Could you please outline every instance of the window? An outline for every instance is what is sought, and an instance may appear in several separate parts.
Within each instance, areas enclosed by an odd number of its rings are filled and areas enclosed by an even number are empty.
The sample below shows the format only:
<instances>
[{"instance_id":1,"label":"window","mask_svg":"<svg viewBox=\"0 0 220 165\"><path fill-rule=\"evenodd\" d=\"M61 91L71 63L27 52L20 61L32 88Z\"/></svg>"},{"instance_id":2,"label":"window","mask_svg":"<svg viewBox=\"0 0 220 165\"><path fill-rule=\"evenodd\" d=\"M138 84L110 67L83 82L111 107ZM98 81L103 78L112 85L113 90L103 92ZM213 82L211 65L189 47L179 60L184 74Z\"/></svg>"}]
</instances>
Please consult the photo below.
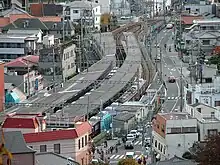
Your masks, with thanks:
<instances>
[{"instance_id":1,"label":"window","mask_svg":"<svg viewBox=\"0 0 220 165\"><path fill-rule=\"evenodd\" d=\"M155 140L155 146L157 149L157 140Z\"/></svg>"},{"instance_id":2,"label":"window","mask_svg":"<svg viewBox=\"0 0 220 165\"><path fill-rule=\"evenodd\" d=\"M197 108L197 110L200 114L201 112L201 108Z\"/></svg>"},{"instance_id":3,"label":"window","mask_svg":"<svg viewBox=\"0 0 220 165\"><path fill-rule=\"evenodd\" d=\"M171 133L181 133L181 128L171 128Z\"/></svg>"},{"instance_id":4,"label":"window","mask_svg":"<svg viewBox=\"0 0 220 165\"><path fill-rule=\"evenodd\" d=\"M47 146L45 145L40 145L40 152L47 152Z\"/></svg>"},{"instance_id":5,"label":"window","mask_svg":"<svg viewBox=\"0 0 220 165\"><path fill-rule=\"evenodd\" d=\"M78 141L78 148L80 151L81 146L80 148L81 145L80 144L80 138Z\"/></svg>"},{"instance_id":6,"label":"window","mask_svg":"<svg viewBox=\"0 0 220 165\"><path fill-rule=\"evenodd\" d=\"M205 45L210 45L210 40L202 40L202 44Z\"/></svg>"},{"instance_id":7,"label":"window","mask_svg":"<svg viewBox=\"0 0 220 165\"><path fill-rule=\"evenodd\" d=\"M82 149L84 146L84 137L82 137Z\"/></svg>"},{"instance_id":8,"label":"window","mask_svg":"<svg viewBox=\"0 0 220 165\"><path fill-rule=\"evenodd\" d=\"M161 146L160 142L159 144L158 142L158 150L160 150Z\"/></svg>"},{"instance_id":9,"label":"window","mask_svg":"<svg viewBox=\"0 0 220 165\"><path fill-rule=\"evenodd\" d=\"M96 13L98 11L97 7L96 9Z\"/></svg>"},{"instance_id":10,"label":"window","mask_svg":"<svg viewBox=\"0 0 220 165\"><path fill-rule=\"evenodd\" d=\"M220 106L220 101L215 101L215 106Z\"/></svg>"},{"instance_id":11,"label":"window","mask_svg":"<svg viewBox=\"0 0 220 165\"><path fill-rule=\"evenodd\" d=\"M215 112L211 112L211 118L214 118L215 116Z\"/></svg>"},{"instance_id":12,"label":"window","mask_svg":"<svg viewBox=\"0 0 220 165\"><path fill-rule=\"evenodd\" d=\"M190 44L190 40L186 40L186 44Z\"/></svg>"},{"instance_id":13,"label":"window","mask_svg":"<svg viewBox=\"0 0 220 165\"><path fill-rule=\"evenodd\" d=\"M217 135L218 131L217 129L208 129L208 137L210 137L214 135Z\"/></svg>"},{"instance_id":14,"label":"window","mask_svg":"<svg viewBox=\"0 0 220 165\"><path fill-rule=\"evenodd\" d=\"M75 67L74 66L74 63L71 63L71 68Z\"/></svg>"},{"instance_id":15,"label":"window","mask_svg":"<svg viewBox=\"0 0 220 165\"><path fill-rule=\"evenodd\" d=\"M87 144L87 139L88 141L87 136L87 134L85 137L85 147Z\"/></svg>"},{"instance_id":16,"label":"window","mask_svg":"<svg viewBox=\"0 0 220 165\"><path fill-rule=\"evenodd\" d=\"M33 146L28 146L31 148L33 148Z\"/></svg>"},{"instance_id":17,"label":"window","mask_svg":"<svg viewBox=\"0 0 220 165\"><path fill-rule=\"evenodd\" d=\"M68 65L68 69L70 69L70 65Z\"/></svg>"},{"instance_id":18,"label":"window","mask_svg":"<svg viewBox=\"0 0 220 165\"><path fill-rule=\"evenodd\" d=\"M165 132L164 127L164 125L162 125L161 129L163 133Z\"/></svg>"},{"instance_id":19,"label":"window","mask_svg":"<svg viewBox=\"0 0 220 165\"><path fill-rule=\"evenodd\" d=\"M60 144L54 144L54 153L60 154Z\"/></svg>"},{"instance_id":20,"label":"window","mask_svg":"<svg viewBox=\"0 0 220 165\"><path fill-rule=\"evenodd\" d=\"M79 13L79 11L77 10L73 10L73 13Z\"/></svg>"}]
</instances>

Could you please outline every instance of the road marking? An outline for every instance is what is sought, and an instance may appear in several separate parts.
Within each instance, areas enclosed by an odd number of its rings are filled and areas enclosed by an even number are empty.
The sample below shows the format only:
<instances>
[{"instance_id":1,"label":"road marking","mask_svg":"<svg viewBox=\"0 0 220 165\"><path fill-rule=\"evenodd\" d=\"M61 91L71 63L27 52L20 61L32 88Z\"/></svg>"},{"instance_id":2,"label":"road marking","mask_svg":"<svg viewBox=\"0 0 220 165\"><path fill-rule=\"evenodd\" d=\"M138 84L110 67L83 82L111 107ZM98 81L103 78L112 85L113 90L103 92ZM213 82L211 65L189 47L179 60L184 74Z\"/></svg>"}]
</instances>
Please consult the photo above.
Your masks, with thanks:
<instances>
[{"instance_id":1,"label":"road marking","mask_svg":"<svg viewBox=\"0 0 220 165\"><path fill-rule=\"evenodd\" d=\"M176 101L179 97L175 97Z\"/></svg>"},{"instance_id":2,"label":"road marking","mask_svg":"<svg viewBox=\"0 0 220 165\"><path fill-rule=\"evenodd\" d=\"M135 155L134 158L135 159L140 155Z\"/></svg>"},{"instance_id":3,"label":"road marking","mask_svg":"<svg viewBox=\"0 0 220 165\"><path fill-rule=\"evenodd\" d=\"M171 97L168 97L168 99L169 101Z\"/></svg>"},{"instance_id":4,"label":"road marking","mask_svg":"<svg viewBox=\"0 0 220 165\"><path fill-rule=\"evenodd\" d=\"M140 142L138 141L133 144L136 145Z\"/></svg>"},{"instance_id":5,"label":"road marking","mask_svg":"<svg viewBox=\"0 0 220 165\"><path fill-rule=\"evenodd\" d=\"M112 159L116 156L114 155L113 155L109 158Z\"/></svg>"},{"instance_id":6,"label":"road marking","mask_svg":"<svg viewBox=\"0 0 220 165\"><path fill-rule=\"evenodd\" d=\"M70 89L74 86L78 84L77 83L73 83L73 84L69 86L69 87L64 90L64 91L68 91ZM78 80L83 80L85 78L83 77L82 77Z\"/></svg>"},{"instance_id":7,"label":"road marking","mask_svg":"<svg viewBox=\"0 0 220 165\"><path fill-rule=\"evenodd\" d=\"M174 97L172 97L172 100L174 100Z\"/></svg>"},{"instance_id":8,"label":"road marking","mask_svg":"<svg viewBox=\"0 0 220 165\"><path fill-rule=\"evenodd\" d=\"M122 155L118 158L121 159L125 156L123 155Z\"/></svg>"},{"instance_id":9,"label":"road marking","mask_svg":"<svg viewBox=\"0 0 220 165\"><path fill-rule=\"evenodd\" d=\"M172 72L169 73L172 75Z\"/></svg>"},{"instance_id":10,"label":"road marking","mask_svg":"<svg viewBox=\"0 0 220 165\"><path fill-rule=\"evenodd\" d=\"M118 159L120 156L121 155L117 155L114 159Z\"/></svg>"},{"instance_id":11,"label":"road marking","mask_svg":"<svg viewBox=\"0 0 220 165\"><path fill-rule=\"evenodd\" d=\"M175 108L179 100L180 99L177 99L172 109L171 110L172 113ZM180 88L178 83L176 82L177 87L178 91L178 97L180 97Z\"/></svg>"},{"instance_id":12,"label":"road marking","mask_svg":"<svg viewBox=\"0 0 220 165\"><path fill-rule=\"evenodd\" d=\"M142 142L140 142L139 145L142 145Z\"/></svg>"}]
</instances>

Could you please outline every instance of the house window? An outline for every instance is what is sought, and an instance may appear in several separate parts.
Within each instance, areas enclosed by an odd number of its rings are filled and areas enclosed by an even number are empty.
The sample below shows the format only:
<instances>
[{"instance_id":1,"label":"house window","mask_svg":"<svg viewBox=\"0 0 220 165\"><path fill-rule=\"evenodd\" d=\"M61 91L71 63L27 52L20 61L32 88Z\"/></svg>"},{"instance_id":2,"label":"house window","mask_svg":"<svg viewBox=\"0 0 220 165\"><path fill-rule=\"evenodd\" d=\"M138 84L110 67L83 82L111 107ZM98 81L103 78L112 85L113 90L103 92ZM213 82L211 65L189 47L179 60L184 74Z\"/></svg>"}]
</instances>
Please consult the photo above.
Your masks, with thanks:
<instances>
[{"instance_id":1,"label":"house window","mask_svg":"<svg viewBox=\"0 0 220 165\"><path fill-rule=\"evenodd\" d=\"M73 13L79 13L79 11L77 10L73 10Z\"/></svg>"},{"instance_id":2,"label":"house window","mask_svg":"<svg viewBox=\"0 0 220 165\"><path fill-rule=\"evenodd\" d=\"M71 63L71 68L75 67L74 66L74 63Z\"/></svg>"},{"instance_id":3,"label":"house window","mask_svg":"<svg viewBox=\"0 0 220 165\"><path fill-rule=\"evenodd\" d=\"M87 136L86 134L85 139L85 146L86 146L88 141Z\"/></svg>"},{"instance_id":4,"label":"house window","mask_svg":"<svg viewBox=\"0 0 220 165\"><path fill-rule=\"evenodd\" d=\"M40 145L40 152L47 152L47 146L45 145Z\"/></svg>"},{"instance_id":5,"label":"house window","mask_svg":"<svg viewBox=\"0 0 220 165\"><path fill-rule=\"evenodd\" d=\"M82 149L84 146L84 137L82 137Z\"/></svg>"},{"instance_id":6,"label":"house window","mask_svg":"<svg viewBox=\"0 0 220 165\"><path fill-rule=\"evenodd\" d=\"M54 153L60 154L60 144L54 144Z\"/></svg>"},{"instance_id":7,"label":"house window","mask_svg":"<svg viewBox=\"0 0 220 165\"><path fill-rule=\"evenodd\" d=\"M155 140L155 146L157 149L157 140Z\"/></svg>"},{"instance_id":8,"label":"house window","mask_svg":"<svg viewBox=\"0 0 220 165\"><path fill-rule=\"evenodd\" d=\"M163 133L165 132L164 127L164 125L162 125L161 129Z\"/></svg>"},{"instance_id":9,"label":"house window","mask_svg":"<svg viewBox=\"0 0 220 165\"><path fill-rule=\"evenodd\" d=\"M210 40L202 40L202 44L205 45L210 45Z\"/></svg>"},{"instance_id":10,"label":"house window","mask_svg":"<svg viewBox=\"0 0 220 165\"><path fill-rule=\"evenodd\" d=\"M208 137L210 137L214 135L217 135L218 131L217 129L208 129Z\"/></svg>"},{"instance_id":11,"label":"house window","mask_svg":"<svg viewBox=\"0 0 220 165\"><path fill-rule=\"evenodd\" d=\"M215 101L215 106L220 106L220 101Z\"/></svg>"},{"instance_id":12,"label":"house window","mask_svg":"<svg viewBox=\"0 0 220 165\"><path fill-rule=\"evenodd\" d=\"M80 148L81 145L80 142L80 138L78 141L78 148L80 151L81 146Z\"/></svg>"},{"instance_id":13,"label":"house window","mask_svg":"<svg viewBox=\"0 0 220 165\"><path fill-rule=\"evenodd\" d=\"M197 108L197 110L200 114L201 112L201 108Z\"/></svg>"}]
</instances>

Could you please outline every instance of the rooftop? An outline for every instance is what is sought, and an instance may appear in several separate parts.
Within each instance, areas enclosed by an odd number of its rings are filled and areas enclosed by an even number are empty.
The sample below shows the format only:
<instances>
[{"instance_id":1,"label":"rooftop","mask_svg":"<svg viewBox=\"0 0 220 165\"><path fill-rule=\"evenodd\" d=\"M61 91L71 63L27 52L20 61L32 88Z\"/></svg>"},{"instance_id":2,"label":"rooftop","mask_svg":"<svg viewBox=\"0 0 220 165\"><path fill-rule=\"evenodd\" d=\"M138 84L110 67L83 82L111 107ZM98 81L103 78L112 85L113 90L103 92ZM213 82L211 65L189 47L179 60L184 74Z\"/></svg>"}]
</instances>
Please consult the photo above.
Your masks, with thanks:
<instances>
[{"instance_id":1,"label":"rooftop","mask_svg":"<svg viewBox=\"0 0 220 165\"><path fill-rule=\"evenodd\" d=\"M71 7L78 8L86 8L91 9L91 5L93 7L99 6L99 4L97 3L95 3L87 1L74 1L67 4L67 5Z\"/></svg>"},{"instance_id":2,"label":"rooftop","mask_svg":"<svg viewBox=\"0 0 220 165\"><path fill-rule=\"evenodd\" d=\"M87 132L90 133L91 131L91 125L87 122L84 122L80 123L76 123L76 128L66 129L51 131L42 132L32 133L24 134L25 141L28 143L42 142L47 141L64 140L70 139L74 139L79 137L87 133Z\"/></svg>"},{"instance_id":3,"label":"rooftop","mask_svg":"<svg viewBox=\"0 0 220 165\"><path fill-rule=\"evenodd\" d=\"M35 129L39 127L39 122L37 118L37 115L26 115L20 114L22 115L18 115L8 116L3 123L2 128L18 128L31 129Z\"/></svg>"},{"instance_id":4,"label":"rooftop","mask_svg":"<svg viewBox=\"0 0 220 165\"><path fill-rule=\"evenodd\" d=\"M181 19L182 19L182 23L186 25L190 25L194 23L192 22L195 20L201 20L204 18L201 16L182 16Z\"/></svg>"},{"instance_id":5,"label":"rooftop","mask_svg":"<svg viewBox=\"0 0 220 165\"><path fill-rule=\"evenodd\" d=\"M166 120L183 120L192 119L192 118L189 114L185 113L175 112L171 112L173 113L159 113L157 114L161 116Z\"/></svg>"},{"instance_id":6,"label":"rooftop","mask_svg":"<svg viewBox=\"0 0 220 165\"><path fill-rule=\"evenodd\" d=\"M30 67L34 65L38 65L39 57L40 56L31 55L27 55L29 56L20 57L5 64L5 67L28 67L28 66Z\"/></svg>"},{"instance_id":7,"label":"rooftop","mask_svg":"<svg viewBox=\"0 0 220 165\"><path fill-rule=\"evenodd\" d=\"M36 165L55 165L53 164L60 165L65 165L67 162L67 158L70 163L71 161L71 165L79 165L79 163L71 159L69 159L66 157L62 156L62 155L51 152L42 152L40 153L36 153L35 156L36 161Z\"/></svg>"},{"instance_id":8,"label":"rooftop","mask_svg":"<svg viewBox=\"0 0 220 165\"><path fill-rule=\"evenodd\" d=\"M130 113L121 113L117 114L114 118L114 120L119 121L125 121L125 122L129 120L134 117L135 117L135 115Z\"/></svg>"},{"instance_id":9,"label":"rooftop","mask_svg":"<svg viewBox=\"0 0 220 165\"><path fill-rule=\"evenodd\" d=\"M34 153L35 151L28 147L25 142L24 139L24 138L21 132L19 131L15 131L11 132L4 132L5 145L8 150L13 154L19 153L17 154L26 153ZM2 137L2 133L0 132L1 137Z\"/></svg>"}]
</instances>

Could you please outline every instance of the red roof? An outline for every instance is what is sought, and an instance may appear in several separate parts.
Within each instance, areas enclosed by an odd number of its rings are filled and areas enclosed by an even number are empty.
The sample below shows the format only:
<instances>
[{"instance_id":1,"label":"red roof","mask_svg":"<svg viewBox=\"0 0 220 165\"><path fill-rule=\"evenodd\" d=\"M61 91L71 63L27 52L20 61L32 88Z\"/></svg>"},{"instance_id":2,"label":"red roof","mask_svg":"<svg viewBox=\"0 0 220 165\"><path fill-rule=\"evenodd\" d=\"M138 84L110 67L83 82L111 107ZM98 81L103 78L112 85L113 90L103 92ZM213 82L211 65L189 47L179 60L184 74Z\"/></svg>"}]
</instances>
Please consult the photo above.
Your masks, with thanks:
<instances>
[{"instance_id":1,"label":"red roof","mask_svg":"<svg viewBox=\"0 0 220 165\"><path fill-rule=\"evenodd\" d=\"M31 15L39 17L43 16L42 12L43 14L43 3L38 3L40 4L30 4L30 11Z\"/></svg>"},{"instance_id":2,"label":"red roof","mask_svg":"<svg viewBox=\"0 0 220 165\"><path fill-rule=\"evenodd\" d=\"M10 23L14 23L13 22L20 18L34 18L30 15L28 14L11 14L9 15Z\"/></svg>"},{"instance_id":3,"label":"red roof","mask_svg":"<svg viewBox=\"0 0 220 165\"><path fill-rule=\"evenodd\" d=\"M61 140L74 139L79 137L87 133L87 132L90 133L91 131L91 126L88 122L84 122L78 126L75 127L77 128L69 129L58 130L52 131L42 132L34 133L30 133L24 134L24 138L27 144L28 143L41 142L50 141Z\"/></svg>"},{"instance_id":4,"label":"red roof","mask_svg":"<svg viewBox=\"0 0 220 165\"><path fill-rule=\"evenodd\" d=\"M192 25L194 20L201 20L204 18L200 16L182 16L181 19L182 19L182 23L186 25Z\"/></svg>"},{"instance_id":5,"label":"red roof","mask_svg":"<svg viewBox=\"0 0 220 165\"><path fill-rule=\"evenodd\" d=\"M0 27L3 27L9 24L10 24L10 19L7 17L4 17L0 18Z\"/></svg>"},{"instance_id":6,"label":"red roof","mask_svg":"<svg viewBox=\"0 0 220 165\"><path fill-rule=\"evenodd\" d=\"M39 127L39 124L37 119L36 116L27 118L25 116L21 117L20 117L12 116L14 117L10 117L6 118L6 119L3 124L2 127L3 128L21 128L28 129L26 128L31 129L35 129Z\"/></svg>"},{"instance_id":7,"label":"red roof","mask_svg":"<svg viewBox=\"0 0 220 165\"><path fill-rule=\"evenodd\" d=\"M40 21L45 22L61 22L61 17L59 16L45 16L41 17L35 17L38 18Z\"/></svg>"},{"instance_id":8,"label":"red roof","mask_svg":"<svg viewBox=\"0 0 220 165\"><path fill-rule=\"evenodd\" d=\"M39 56L29 55L28 56L20 57L5 64L6 67L27 67L29 64L29 67L35 65L37 65L39 60Z\"/></svg>"}]
</instances>

